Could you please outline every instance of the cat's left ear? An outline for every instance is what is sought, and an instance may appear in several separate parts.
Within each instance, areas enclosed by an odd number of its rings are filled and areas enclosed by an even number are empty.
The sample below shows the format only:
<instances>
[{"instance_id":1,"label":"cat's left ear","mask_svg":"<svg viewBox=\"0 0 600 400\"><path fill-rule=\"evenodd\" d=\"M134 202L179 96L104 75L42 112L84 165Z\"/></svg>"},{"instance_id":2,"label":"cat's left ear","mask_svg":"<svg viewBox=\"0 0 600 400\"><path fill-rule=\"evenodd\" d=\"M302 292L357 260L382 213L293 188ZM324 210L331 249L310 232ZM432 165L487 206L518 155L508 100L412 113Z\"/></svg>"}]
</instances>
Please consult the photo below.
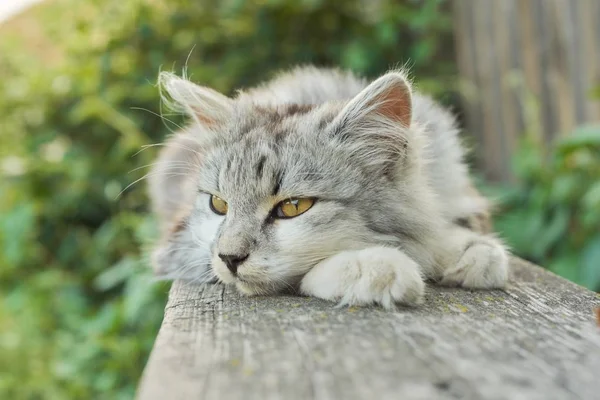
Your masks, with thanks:
<instances>
[{"instance_id":1,"label":"cat's left ear","mask_svg":"<svg viewBox=\"0 0 600 400\"><path fill-rule=\"evenodd\" d=\"M350 146L351 155L363 163L375 167L377 171L383 171L386 175L391 177L398 168L404 168L414 166L417 159L414 155L419 147L417 143L419 139L412 136L411 122L412 116L412 93L410 85L402 73L394 71L386 74L373 82L364 89L351 100L347 104L331 123L327 132L333 138L342 146Z\"/></svg>"},{"instance_id":2,"label":"cat's left ear","mask_svg":"<svg viewBox=\"0 0 600 400\"><path fill-rule=\"evenodd\" d=\"M196 120L199 124L210 127L220 124L229 120L233 112L233 107L234 101L228 97L210 88L201 86L168 72L162 72L159 77L159 85L163 102L169 107L177 111L184 112Z\"/></svg>"},{"instance_id":3,"label":"cat's left ear","mask_svg":"<svg viewBox=\"0 0 600 400\"><path fill-rule=\"evenodd\" d=\"M342 130L347 129L351 129L363 122L375 122L378 120L395 123L405 128L410 127L412 115L412 92L410 84L403 73L398 71L392 71L375 80L351 100L334 120L333 125Z\"/></svg>"}]
</instances>

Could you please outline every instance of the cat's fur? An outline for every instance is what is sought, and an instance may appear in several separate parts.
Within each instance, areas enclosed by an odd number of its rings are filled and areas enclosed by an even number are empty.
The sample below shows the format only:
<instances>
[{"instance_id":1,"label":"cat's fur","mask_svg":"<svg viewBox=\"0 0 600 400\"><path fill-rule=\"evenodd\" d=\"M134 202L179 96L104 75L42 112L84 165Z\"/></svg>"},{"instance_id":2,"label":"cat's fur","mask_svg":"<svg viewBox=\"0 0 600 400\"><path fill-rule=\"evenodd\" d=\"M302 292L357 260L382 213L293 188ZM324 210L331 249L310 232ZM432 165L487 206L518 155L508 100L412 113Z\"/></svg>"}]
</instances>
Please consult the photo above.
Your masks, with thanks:
<instances>
[{"instance_id":1,"label":"cat's fur","mask_svg":"<svg viewBox=\"0 0 600 400\"><path fill-rule=\"evenodd\" d=\"M234 285L245 294L266 294L288 289L345 304L379 304L390 308L395 303L415 304L422 300L425 279L472 288L496 288L506 285L509 260L505 248L496 238L485 233L488 204L471 185L454 118L430 98L414 92L402 71L391 71L370 84L347 72L306 67L287 72L261 87L238 93L233 99L170 74L162 74L160 81L167 102L194 118L192 125L168 140L150 177L150 196L164 234L152 257L157 275L201 282L215 280ZM275 204L290 197L316 197L315 206L296 218L281 220L269 217ZM234 277L217 254L249 255ZM225 217L213 213L209 206L210 193L227 201L230 209Z\"/></svg>"}]
</instances>

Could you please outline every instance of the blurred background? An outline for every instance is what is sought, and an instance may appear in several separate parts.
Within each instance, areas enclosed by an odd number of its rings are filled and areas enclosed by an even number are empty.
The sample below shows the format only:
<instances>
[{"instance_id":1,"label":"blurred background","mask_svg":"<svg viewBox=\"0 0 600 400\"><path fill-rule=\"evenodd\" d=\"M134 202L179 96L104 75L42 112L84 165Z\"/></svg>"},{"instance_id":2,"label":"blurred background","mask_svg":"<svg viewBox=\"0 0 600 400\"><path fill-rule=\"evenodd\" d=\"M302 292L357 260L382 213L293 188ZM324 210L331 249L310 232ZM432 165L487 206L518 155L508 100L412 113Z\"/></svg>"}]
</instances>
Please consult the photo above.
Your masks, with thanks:
<instances>
[{"instance_id":1,"label":"blurred background","mask_svg":"<svg viewBox=\"0 0 600 400\"><path fill-rule=\"evenodd\" d=\"M471 161L481 189L497 201L495 227L517 254L592 290L600 291L600 2L593 0L356 0L246 0L1 0L0 17L0 399L131 398L158 329L169 285L151 281L144 252L155 233L143 182L128 186L143 177L156 154L156 147L140 151L145 145L161 142L181 121L181 115L161 115L156 79L159 69L180 72L186 64L192 79L227 93L271 77L276 70L304 63L348 68L371 78L396 65L410 65L418 87L456 111L464 128L464 139L473 149Z\"/></svg>"}]
</instances>

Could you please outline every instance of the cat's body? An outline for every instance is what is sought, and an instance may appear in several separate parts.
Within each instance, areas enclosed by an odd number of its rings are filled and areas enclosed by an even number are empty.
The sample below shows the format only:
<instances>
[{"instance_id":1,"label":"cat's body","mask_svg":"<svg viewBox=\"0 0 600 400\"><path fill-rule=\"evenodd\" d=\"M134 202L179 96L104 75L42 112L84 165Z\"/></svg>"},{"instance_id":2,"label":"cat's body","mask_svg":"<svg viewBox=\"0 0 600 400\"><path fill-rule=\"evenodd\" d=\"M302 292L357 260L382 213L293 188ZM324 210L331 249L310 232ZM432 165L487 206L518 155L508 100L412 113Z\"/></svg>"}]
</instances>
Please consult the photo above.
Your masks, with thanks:
<instances>
[{"instance_id":1,"label":"cat's body","mask_svg":"<svg viewBox=\"0 0 600 400\"><path fill-rule=\"evenodd\" d=\"M379 303L389 307L395 302L416 303L422 298L425 278L460 286L488 288L504 286L507 278L507 255L501 244L494 238L459 225L481 220L487 213L487 202L472 188L453 117L428 97L413 93L401 72L390 72L371 84L348 73L307 67L296 69L260 87L242 92L232 99L167 74L162 84L178 107L195 118L193 126L169 139L151 176L150 193L165 236L154 255L155 269L165 277L207 281L216 278L226 283L235 283L242 292L252 294L277 292L286 288L299 288L303 293L348 304ZM272 211L288 199L311 199L311 209L291 219L275 218ZM228 202L227 215L218 215L210 205L213 195Z\"/></svg>"}]
</instances>

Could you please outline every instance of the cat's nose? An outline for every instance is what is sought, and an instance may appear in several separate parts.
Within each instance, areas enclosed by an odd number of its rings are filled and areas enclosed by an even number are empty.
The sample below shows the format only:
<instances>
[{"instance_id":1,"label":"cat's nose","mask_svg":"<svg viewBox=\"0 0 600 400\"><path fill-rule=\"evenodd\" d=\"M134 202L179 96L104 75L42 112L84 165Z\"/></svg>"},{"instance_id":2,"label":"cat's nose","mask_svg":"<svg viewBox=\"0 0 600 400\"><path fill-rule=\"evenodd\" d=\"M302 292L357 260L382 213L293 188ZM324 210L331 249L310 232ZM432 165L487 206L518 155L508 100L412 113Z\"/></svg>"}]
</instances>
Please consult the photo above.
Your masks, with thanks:
<instances>
[{"instance_id":1,"label":"cat's nose","mask_svg":"<svg viewBox=\"0 0 600 400\"><path fill-rule=\"evenodd\" d=\"M219 258L224 262L229 270L235 275L237 274L237 270L239 265L241 264L248 258L249 254L242 255L232 254L218 254Z\"/></svg>"}]
</instances>

